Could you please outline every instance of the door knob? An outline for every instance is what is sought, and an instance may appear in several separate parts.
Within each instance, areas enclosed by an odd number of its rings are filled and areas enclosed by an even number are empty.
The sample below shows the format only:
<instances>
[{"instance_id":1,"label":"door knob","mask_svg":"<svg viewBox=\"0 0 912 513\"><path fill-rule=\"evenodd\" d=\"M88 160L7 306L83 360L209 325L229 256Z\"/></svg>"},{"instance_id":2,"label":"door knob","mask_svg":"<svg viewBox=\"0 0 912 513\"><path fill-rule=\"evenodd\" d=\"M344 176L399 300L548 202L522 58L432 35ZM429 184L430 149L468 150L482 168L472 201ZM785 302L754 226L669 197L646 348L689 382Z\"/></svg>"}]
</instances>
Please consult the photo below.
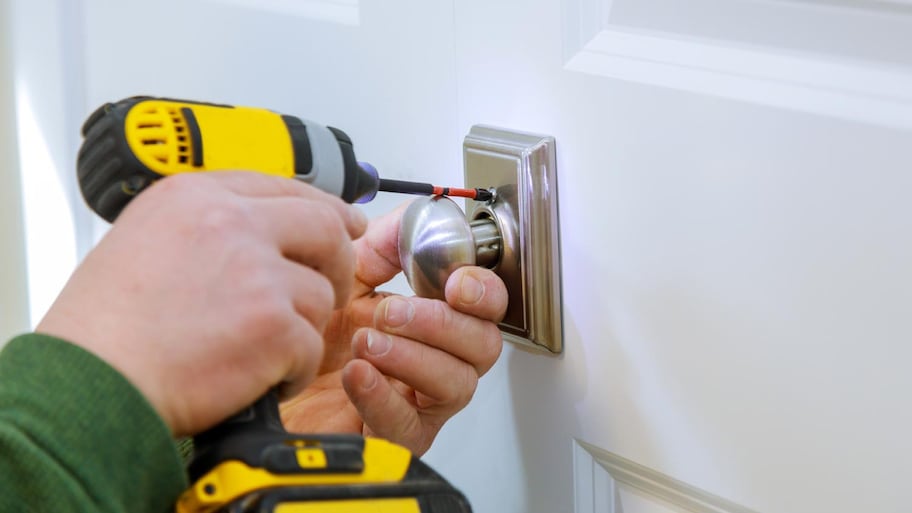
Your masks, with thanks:
<instances>
[{"instance_id":1,"label":"door knob","mask_svg":"<svg viewBox=\"0 0 912 513\"><path fill-rule=\"evenodd\" d=\"M555 143L553 137L475 125L464 140L465 187L494 189L494 199L488 202L467 202L466 212L447 197L423 197L413 202L402 215L398 240L401 266L413 290L420 296L443 299L446 280L458 267L476 265L489 268L503 280L508 294L507 310L499 326L506 340L555 354L562 351L562 321Z\"/></svg>"},{"instance_id":2,"label":"door knob","mask_svg":"<svg viewBox=\"0 0 912 513\"><path fill-rule=\"evenodd\" d=\"M485 217L469 222L458 205L447 197L420 197L408 207L401 218L398 242L401 267L411 287L419 296L444 300L445 284L450 275L459 267L470 265L492 268L497 264L500 257L502 239L496 223L490 218Z\"/></svg>"}]
</instances>

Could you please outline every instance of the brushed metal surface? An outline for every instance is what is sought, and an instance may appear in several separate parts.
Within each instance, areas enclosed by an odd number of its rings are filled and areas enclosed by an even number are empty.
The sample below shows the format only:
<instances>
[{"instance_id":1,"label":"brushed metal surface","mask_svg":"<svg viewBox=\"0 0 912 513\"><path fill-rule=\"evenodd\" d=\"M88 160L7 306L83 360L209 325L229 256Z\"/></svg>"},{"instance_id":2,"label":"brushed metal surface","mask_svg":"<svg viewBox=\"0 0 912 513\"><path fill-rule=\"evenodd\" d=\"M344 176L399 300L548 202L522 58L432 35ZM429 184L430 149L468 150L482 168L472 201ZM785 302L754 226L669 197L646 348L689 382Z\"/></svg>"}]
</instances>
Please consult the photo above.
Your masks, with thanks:
<instances>
[{"instance_id":1,"label":"brushed metal surface","mask_svg":"<svg viewBox=\"0 0 912 513\"><path fill-rule=\"evenodd\" d=\"M554 137L533 134L480 125L472 127L464 142L465 187L495 188L495 200L487 204L467 201L467 219L491 218L495 221L502 239L500 259L493 269L506 283L509 295L509 304L505 318L500 326L506 340L553 353L561 353L563 346L562 311L555 144Z\"/></svg>"},{"instance_id":2,"label":"brushed metal surface","mask_svg":"<svg viewBox=\"0 0 912 513\"><path fill-rule=\"evenodd\" d=\"M455 270L466 265L495 266L499 258L501 239L495 223L490 219L480 219L469 223L460 207L449 198L440 196L420 198L411 203L403 214L400 223L398 246L401 266L411 287L419 296L438 299L444 299L446 281Z\"/></svg>"},{"instance_id":3,"label":"brushed metal surface","mask_svg":"<svg viewBox=\"0 0 912 513\"><path fill-rule=\"evenodd\" d=\"M483 217L475 220L469 223L475 243L476 265L488 268L493 268L500 260L502 248L502 238L495 221L488 217Z\"/></svg>"}]
</instances>

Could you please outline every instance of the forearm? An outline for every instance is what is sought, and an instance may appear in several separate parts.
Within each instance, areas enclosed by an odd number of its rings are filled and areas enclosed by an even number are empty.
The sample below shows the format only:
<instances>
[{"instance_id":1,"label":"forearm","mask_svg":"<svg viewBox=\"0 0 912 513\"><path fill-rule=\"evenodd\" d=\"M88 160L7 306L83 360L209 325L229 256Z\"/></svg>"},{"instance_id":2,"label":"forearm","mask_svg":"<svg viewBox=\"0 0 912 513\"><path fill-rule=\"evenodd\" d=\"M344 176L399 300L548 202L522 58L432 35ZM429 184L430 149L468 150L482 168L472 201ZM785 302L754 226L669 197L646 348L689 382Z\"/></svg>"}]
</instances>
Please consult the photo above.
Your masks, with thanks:
<instances>
[{"instance_id":1,"label":"forearm","mask_svg":"<svg viewBox=\"0 0 912 513\"><path fill-rule=\"evenodd\" d=\"M187 486L182 465L167 427L140 393L126 379L97 357L75 346L51 337L33 334L15 338L0 354L0 511L36 511L161 512L172 511L175 498Z\"/></svg>"}]
</instances>

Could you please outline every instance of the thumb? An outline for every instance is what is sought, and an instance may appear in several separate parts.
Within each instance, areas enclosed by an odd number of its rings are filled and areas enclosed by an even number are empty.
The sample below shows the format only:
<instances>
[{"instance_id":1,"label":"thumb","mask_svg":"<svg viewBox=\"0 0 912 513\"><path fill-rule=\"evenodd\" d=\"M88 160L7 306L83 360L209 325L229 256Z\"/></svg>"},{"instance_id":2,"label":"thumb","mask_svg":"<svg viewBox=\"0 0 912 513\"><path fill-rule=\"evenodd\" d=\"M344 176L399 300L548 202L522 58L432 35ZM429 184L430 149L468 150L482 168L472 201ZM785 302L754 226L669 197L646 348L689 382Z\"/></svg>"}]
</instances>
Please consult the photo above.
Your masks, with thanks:
<instances>
[{"instance_id":1,"label":"thumb","mask_svg":"<svg viewBox=\"0 0 912 513\"><path fill-rule=\"evenodd\" d=\"M366 233L354 242L356 259L356 275L355 296L362 295L387 282L401 271L398 247L398 239L400 220L405 209L411 201L407 201L387 214L370 221Z\"/></svg>"}]
</instances>

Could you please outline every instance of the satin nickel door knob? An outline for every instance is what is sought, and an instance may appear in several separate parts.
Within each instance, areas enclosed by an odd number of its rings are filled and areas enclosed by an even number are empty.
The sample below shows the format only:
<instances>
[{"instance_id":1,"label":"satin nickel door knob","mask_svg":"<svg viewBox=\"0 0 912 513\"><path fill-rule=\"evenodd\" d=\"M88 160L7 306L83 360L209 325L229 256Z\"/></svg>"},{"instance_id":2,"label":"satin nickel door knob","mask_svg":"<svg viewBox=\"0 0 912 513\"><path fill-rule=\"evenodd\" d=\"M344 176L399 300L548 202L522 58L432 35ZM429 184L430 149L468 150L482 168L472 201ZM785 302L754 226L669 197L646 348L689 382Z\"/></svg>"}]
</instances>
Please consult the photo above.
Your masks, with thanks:
<instances>
[{"instance_id":1,"label":"satin nickel door knob","mask_svg":"<svg viewBox=\"0 0 912 513\"><path fill-rule=\"evenodd\" d=\"M445 197L422 197L413 202L404 213L401 220L398 244L401 266L414 292L423 297L443 299L447 280L458 267L473 265L489 268L504 282L508 295L508 306L499 327L506 341L551 354L561 353L563 346L560 251L557 200L557 164L554 137L475 124L463 142L465 187L492 190L493 198L489 201L466 202L466 213L453 201Z\"/></svg>"},{"instance_id":2,"label":"satin nickel door knob","mask_svg":"<svg viewBox=\"0 0 912 513\"><path fill-rule=\"evenodd\" d=\"M500 256L501 238L496 225L491 218L478 219L469 223L460 207L448 197L420 197L408 207L401 218L398 243L401 266L412 289L421 297L444 299L444 292L447 279L457 268L468 265L477 265L490 268L496 265Z\"/></svg>"}]
</instances>

